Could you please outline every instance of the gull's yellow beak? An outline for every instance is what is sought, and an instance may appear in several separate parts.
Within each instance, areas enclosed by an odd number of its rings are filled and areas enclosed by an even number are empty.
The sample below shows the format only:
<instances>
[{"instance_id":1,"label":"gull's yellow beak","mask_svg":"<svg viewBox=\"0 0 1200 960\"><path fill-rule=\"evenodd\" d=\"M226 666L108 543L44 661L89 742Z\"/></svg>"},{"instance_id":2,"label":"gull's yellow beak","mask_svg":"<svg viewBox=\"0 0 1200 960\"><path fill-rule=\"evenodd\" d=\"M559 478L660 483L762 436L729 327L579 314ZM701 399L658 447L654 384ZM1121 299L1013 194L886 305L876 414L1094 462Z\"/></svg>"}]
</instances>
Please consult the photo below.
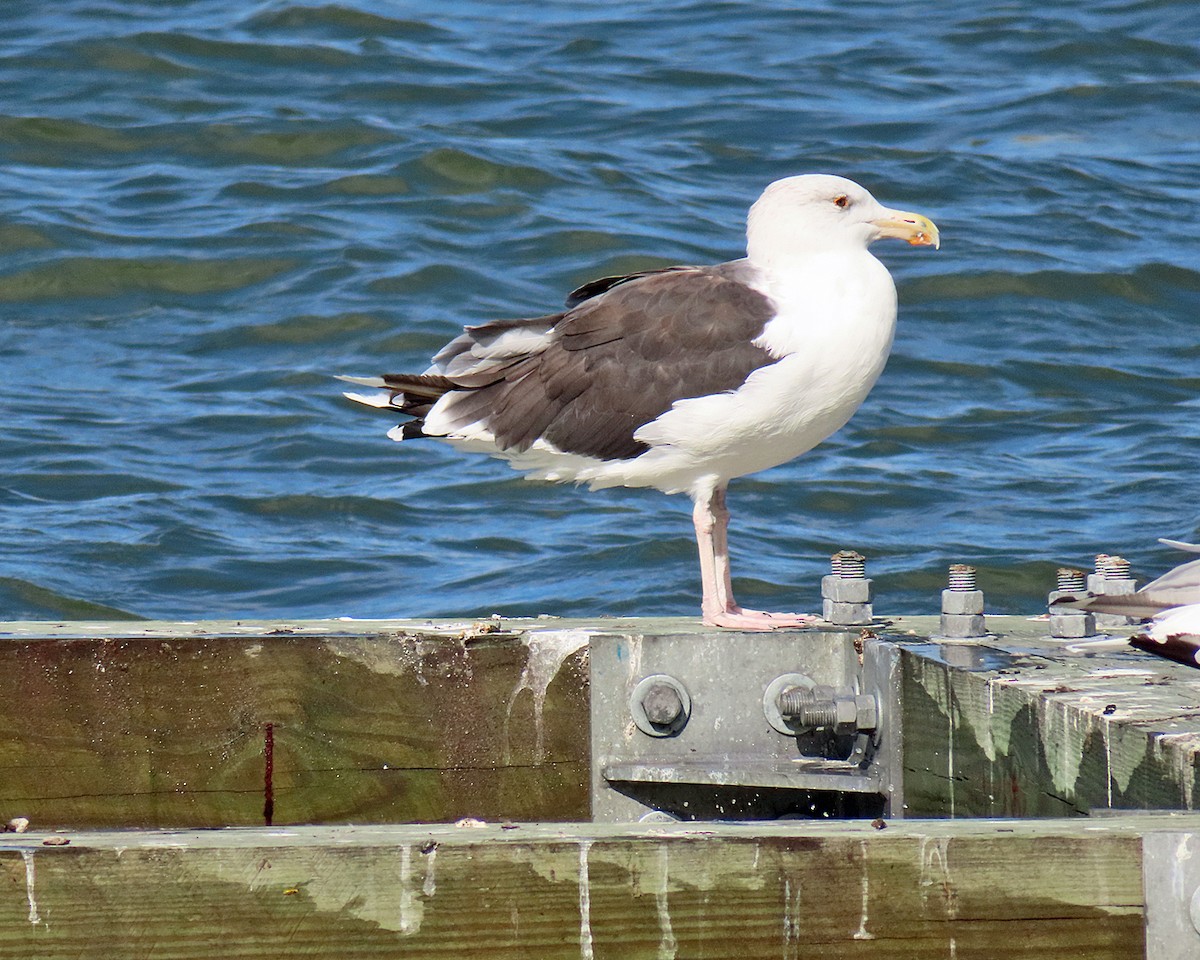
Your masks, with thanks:
<instances>
[{"instance_id":1,"label":"gull's yellow beak","mask_svg":"<svg viewBox=\"0 0 1200 960\"><path fill-rule=\"evenodd\" d=\"M879 237L903 239L912 245L932 245L936 249L940 247L940 237L937 227L926 217L916 213L891 210L885 217L870 221L880 230Z\"/></svg>"}]
</instances>

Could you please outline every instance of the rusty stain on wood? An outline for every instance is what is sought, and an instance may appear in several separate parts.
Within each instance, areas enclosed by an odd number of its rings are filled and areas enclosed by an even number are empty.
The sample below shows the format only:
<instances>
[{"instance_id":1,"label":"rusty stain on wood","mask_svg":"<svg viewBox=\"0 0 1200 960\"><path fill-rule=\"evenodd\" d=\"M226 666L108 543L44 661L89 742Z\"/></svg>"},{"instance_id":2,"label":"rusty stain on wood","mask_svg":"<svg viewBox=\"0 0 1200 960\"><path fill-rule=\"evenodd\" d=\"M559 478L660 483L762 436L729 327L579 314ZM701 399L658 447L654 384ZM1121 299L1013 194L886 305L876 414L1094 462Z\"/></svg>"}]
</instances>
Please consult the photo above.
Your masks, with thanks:
<instances>
[{"instance_id":1,"label":"rusty stain on wood","mask_svg":"<svg viewBox=\"0 0 1200 960\"><path fill-rule=\"evenodd\" d=\"M269 826L273 824L274 808L273 773L274 763L274 724L268 721L265 725L264 746L264 800L263 817L265 825Z\"/></svg>"}]
</instances>

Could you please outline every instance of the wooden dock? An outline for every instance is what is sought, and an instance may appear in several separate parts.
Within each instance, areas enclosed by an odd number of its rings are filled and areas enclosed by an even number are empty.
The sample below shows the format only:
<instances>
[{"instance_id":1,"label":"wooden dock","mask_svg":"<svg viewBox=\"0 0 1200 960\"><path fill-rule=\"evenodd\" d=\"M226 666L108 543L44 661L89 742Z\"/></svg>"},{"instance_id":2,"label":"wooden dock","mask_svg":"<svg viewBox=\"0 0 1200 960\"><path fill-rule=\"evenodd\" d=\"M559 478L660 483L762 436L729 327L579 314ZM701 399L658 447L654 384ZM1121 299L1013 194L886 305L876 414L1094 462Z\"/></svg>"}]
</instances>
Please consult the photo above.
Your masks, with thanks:
<instances>
[{"instance_id":1,"label":"wooden dock","mask_svg":"<svg viewBox=\"0 0 1200 960\"><path fill-rule=\"evenodd\" d=\"M221 960L228 958L490 957L649 960L683 958L943 958L1125 960L1143 955L1142 846L1146 832L1174 829L1159 817L1100 821L898 821L878 830L870 822L733 824L423 826L245 828L219 831L72 833L67 846L44 846L44 836L22 835L0 844L0 957L33 960L181 957Z\"/></svg>"},{"instance_id":2,"label":"wooden dock","mask_svg":"<svg viewBox=\"0 0 1200 960\"><path fill-rule=\"evenodd\" d=\"M904 618L868 630L900 647L904 820L844 822L590 824L588 646L594 636L703 632L693 620L421 622L417 621L0 623L0 819L28 817L31 832L0 835L0 957L490 956L525 957L1084 957L1200 957L1200 936L1179 899L1199 886L1200 820L1184 812L1197 808L1200 672L1132 650L1123 641L1050 641L1044 621L993 616L988 639L937 642L936 618ZM753 657L755 635L729 636ZM1157 947L1146 929L1176 931ZM485 826L450 826L465 817ZM847 644L864 634L846 627Z\"/></svg>"}]
</instances>

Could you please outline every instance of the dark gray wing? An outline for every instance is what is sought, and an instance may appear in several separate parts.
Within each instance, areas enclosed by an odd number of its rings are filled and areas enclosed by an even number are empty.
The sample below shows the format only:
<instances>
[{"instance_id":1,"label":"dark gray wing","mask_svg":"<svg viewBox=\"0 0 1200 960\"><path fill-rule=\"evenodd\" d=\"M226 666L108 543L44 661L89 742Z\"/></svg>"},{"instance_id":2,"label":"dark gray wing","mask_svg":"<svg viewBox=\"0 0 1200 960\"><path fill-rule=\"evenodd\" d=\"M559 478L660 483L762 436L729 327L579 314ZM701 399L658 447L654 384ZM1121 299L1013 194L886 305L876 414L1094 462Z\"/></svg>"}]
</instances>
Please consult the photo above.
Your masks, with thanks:
<instances>
[{"instance_id":1,"label":"dark gray wing","mask_svg":"<svg viewBox=\"0 0 1200 960\"><path fill-rule=\"evenodd\" d=\"M489 365L490 383L482 384L468 373L449 377L463 386L449 395L443 409L453 428L485 422L502 448L523 451L541 437L563 451L605 459L628 459L648 449L633 437L638 428L666 412L678 400L731 391L741 386L752 371L778 360L754 342L775 312L771 300L736 278L737 271L722 267L687 267L623 278L588 296L579 305L556 318L536 352ZM500 327L488 324L476 329L476 335L494 338Z\"/></svg>"},{"instance_id":2,"label":"dark gray wing","mask_svg":"<svg viewBox=\"0 0 1200 960\"><path fill-rule=\"evenodd\" d=\"M629 274L608 276L589 281L571 291L568 295L565 302L568 307L574 307L587 300L606 292L616 286L638 279L659 274L691 270L697 268L685 266L674 266L652 270L641 271Z\"/></svg>"}]
</instances>

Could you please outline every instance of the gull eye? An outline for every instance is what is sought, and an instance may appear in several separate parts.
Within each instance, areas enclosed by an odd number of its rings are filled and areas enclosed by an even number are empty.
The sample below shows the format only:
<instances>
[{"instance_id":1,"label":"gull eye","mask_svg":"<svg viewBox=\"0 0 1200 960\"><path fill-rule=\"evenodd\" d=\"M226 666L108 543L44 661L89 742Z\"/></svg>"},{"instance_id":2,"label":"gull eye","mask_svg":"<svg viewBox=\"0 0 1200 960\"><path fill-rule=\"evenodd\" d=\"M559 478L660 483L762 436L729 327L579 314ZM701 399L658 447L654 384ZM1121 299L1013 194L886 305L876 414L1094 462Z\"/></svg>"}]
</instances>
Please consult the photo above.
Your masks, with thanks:
<instances>
[{"instance_id":1,"label":"gull eye","mask_svg":"<svg viewBox=\"0 0 1200 960\"><path fill-rule=\"evenodd\" d=\"M844 208L848 207L850 203L849 198L845 195L838 195L833 199L833 203L840 208Z\"/></svg>"}]
</instances>

